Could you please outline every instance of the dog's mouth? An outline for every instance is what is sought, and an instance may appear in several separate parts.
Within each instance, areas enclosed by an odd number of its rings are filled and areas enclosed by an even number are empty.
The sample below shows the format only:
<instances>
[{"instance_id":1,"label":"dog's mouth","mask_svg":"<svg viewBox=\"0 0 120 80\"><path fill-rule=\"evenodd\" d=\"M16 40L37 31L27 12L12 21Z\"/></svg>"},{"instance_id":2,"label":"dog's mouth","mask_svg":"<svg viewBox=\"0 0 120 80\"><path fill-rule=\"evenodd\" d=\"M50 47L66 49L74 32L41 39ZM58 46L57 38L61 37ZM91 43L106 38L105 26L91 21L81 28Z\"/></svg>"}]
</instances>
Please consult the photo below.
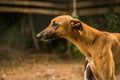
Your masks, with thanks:
<instances>
[{"instance_id":1,"label":"dog's mouth","mask_svg":"<svg viewBox=\"0 0 120 80\"><path fill-rule=\"evenodd\" d=\"M57 33L53 33L45 34L43 32L39 32L41 33L37 34L36 38L37 36L37 39L44 41L47 41L55 38L59 38L58 37Z\"/></svg>"}]
</instances>

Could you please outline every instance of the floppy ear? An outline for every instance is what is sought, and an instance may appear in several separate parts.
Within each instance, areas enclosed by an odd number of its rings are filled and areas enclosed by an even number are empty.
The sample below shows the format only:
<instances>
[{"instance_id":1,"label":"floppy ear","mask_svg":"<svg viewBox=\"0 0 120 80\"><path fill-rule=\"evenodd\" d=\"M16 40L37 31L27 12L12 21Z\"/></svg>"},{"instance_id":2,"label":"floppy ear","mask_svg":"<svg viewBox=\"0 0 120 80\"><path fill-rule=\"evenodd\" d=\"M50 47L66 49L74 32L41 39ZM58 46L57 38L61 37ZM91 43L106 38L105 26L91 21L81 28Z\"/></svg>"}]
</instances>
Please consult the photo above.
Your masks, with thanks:
<instances>
[{"instance_id":1,"label":"floppy ear","mask_svg":"<svg viewBox=\"0 0 120 80\"><path fill-rule=\"evenodd\" d=\"M81 30L82 32L83 30L83 28L80 20L76 19L72 19L70 22L71 27L77 29Z\"/></svg>"}]
</instances>

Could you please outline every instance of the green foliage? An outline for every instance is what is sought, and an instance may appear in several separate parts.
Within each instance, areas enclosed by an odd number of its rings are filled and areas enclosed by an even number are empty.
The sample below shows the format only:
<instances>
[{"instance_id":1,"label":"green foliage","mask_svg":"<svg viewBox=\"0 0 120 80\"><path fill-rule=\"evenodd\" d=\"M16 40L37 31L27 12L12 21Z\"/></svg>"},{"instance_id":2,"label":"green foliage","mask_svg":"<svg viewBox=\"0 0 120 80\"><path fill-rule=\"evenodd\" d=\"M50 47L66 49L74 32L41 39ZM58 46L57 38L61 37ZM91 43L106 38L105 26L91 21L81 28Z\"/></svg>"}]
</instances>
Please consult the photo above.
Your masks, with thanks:
<instances>
[{"instance_id":1,"label":"green foliage","mask_svg":"<svg viewBox=\"0 0 120 80\"><path fill-rule=\"evenodd\" d=\"M71 45L71 50L73 57L78 58L79 57L83 57L83 55L79 49L74 45Z\"/></svg>"},{"instance_id":2,"label":"green foliage","mask_svg":"<svg viewBox=\"0 0 120 80\"><path fill-rule=\"evenodd\" d=\"M120 23L120 15L119 14L115 14L113 11L109 11L105 16L105 23L107 23L107 29L105 29L111 32L120 31L120 27L119 29Z\"/></svg>"},{"instance_id":3,"label":"green foliage","mask_svg":"<svg viewBox=\"0 0 120 80\"><path fill-rule=\"evenodd\" d=\"M48 51L46 52L53 53L62 53L66 51L67 47L67 45L66 40L62 39L54 39L46 42L42 41L40 41L40 43L41 47L40 45L41 50Z\"/></svg>"},{"instance_id":4,"label":"green foliage","mask_svg":"<svg viewBox=\"0 0 120 80\"><path fill-rule=\"evenodd\" d=\"M120 32L120 13L117 13L117 14L111 11L110 10L107 14L101 15L87 16L82 17L80 18L84 20L81 21L83 21L89 25L95 28L103 31L114 32Z\"/></svg>"},{"instance_id":5,"label":"green foliage","mask_svg":"<svg viewBox=\"0 0 120 80\"><path fill-rule=\"evenodd\" d=\"M24 36L26 35L22 36L21 32L17 29L17 26L14 26L9 29L7 29L5 33L1 35L0 42L2 44L10 46L14 48L21 49L23 50L27 48L27 45L26 44L31 41L30 36ZM29 40L28 41L28 39L29 39Z\"/></svg>"}]
</instances>

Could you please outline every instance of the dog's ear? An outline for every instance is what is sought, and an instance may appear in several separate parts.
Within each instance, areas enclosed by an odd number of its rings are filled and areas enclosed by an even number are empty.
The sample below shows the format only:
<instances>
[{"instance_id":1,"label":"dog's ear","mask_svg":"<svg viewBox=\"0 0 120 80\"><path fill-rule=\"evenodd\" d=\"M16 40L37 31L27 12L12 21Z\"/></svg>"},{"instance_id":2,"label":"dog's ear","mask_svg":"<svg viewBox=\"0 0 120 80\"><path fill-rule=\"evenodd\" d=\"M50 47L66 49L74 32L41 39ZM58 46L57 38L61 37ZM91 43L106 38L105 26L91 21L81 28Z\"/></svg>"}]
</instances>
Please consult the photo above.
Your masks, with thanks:
<instances>
[{"instance_id":1,"label":"dog's ear","mask_svg":"<svg viewBox=\"0 0 120 80\"><path fill-rule=\"evenodd\" d=\"M81 30L82 32L83 30L83 28L80 20L76 19L72 19L70 22L71 27L77 29Z\"/></svg>"}]
</instances>

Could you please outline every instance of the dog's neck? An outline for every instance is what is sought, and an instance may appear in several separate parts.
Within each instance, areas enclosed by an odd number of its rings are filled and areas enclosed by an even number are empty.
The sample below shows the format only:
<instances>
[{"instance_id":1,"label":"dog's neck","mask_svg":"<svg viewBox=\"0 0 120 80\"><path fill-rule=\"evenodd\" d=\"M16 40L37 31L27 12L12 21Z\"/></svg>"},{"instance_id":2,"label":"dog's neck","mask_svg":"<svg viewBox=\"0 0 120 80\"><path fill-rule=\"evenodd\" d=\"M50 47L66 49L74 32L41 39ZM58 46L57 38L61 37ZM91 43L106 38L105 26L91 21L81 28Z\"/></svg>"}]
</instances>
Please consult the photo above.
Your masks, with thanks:
<instances>
[{"instance_id":1,"label":"dog's neck","mask_svg":"<svg viewBox=\"0 0 120 80\"><path fill-rule=\"evenodd\" d=\"M68 38L68 40L78 47L83 54L87 57L87 56L91 56L89 55L87 49L88 51L89 47L93 45L97 38L97 36L100 31L97 30L83 23L82 22L83 30L84 31L77 30L79 31L75 33L73 32L74 35Z\"/></svg>"},{"instance_id":2,"label":"dog's neck","mask_svg":"<svg viewBox=\"0 0 120 80\"><path fill-rule=\"evenodd\" d=\"M96 38L98 35L99 32L100 34L100 31L93 28L89 26L84 23L82 23L83 29L82 33L80 30L79 32L81 33L80 36L81 37L83 41L81 42L85 42L85 43L87 46L91 45L95 42ZM88 45L88 44L89 44L90 45Z\"/></svg>"}]
</instances>

